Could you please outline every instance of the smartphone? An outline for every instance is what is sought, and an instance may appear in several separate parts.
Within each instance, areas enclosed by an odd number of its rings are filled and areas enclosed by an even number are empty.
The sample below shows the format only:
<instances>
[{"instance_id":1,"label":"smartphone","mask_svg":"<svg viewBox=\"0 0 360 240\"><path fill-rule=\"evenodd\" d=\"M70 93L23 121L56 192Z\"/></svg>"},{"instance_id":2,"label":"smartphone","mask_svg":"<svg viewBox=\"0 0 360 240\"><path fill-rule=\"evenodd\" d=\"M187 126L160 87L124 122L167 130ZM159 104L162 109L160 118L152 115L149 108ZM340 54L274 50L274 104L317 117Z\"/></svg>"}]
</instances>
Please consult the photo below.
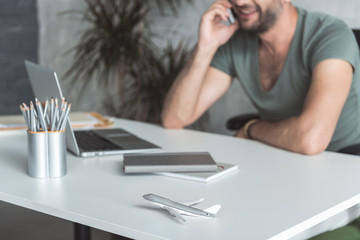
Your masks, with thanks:
<instances>
[{"instance_id":1,"label":"smartphone","mask_svg":"<svg viewBox=\"0 0 360 240\"><path fill-rule=\"evenodd\" d=\"M232 8L228 8L227 10L229 14L228 20L229 24L234 24L235 22L235 18L234 13Z\"/></svg>"}]
</instances>

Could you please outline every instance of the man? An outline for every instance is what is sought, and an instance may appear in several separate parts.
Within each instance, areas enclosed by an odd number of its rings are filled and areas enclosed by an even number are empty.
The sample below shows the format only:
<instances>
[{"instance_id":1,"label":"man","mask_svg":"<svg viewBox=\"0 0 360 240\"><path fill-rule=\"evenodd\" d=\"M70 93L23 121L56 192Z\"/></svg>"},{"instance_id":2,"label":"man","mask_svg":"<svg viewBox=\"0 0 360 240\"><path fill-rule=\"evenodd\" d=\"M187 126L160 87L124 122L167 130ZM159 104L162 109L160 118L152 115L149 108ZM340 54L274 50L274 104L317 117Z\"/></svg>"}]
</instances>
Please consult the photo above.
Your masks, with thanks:
<instances>
[{"instance_id":1,"label":"man","mask_svg":"<svg viewBox=\"0 0 360 240\"><path fill-rule=\"evenodd\" d=\"M199 29L198 43L189 62L179 75L167 96L162 114L163 124L166 128L182 128L194 122L216 101L228 90L234 77L238 79L259 112L260 119L250 121L235 134L239 138L249 138L291 151L309 155L317 154L325 150L336 151L349 146L360 143L360 112L359 52L353 33L342 21L328 15L308 12L301 8L296 8L290 0L221 0L213 3L202 17ZM237 21L229 26L224 24L229 15L227 8L233 8Z\"/></svg>"}]
</instances>

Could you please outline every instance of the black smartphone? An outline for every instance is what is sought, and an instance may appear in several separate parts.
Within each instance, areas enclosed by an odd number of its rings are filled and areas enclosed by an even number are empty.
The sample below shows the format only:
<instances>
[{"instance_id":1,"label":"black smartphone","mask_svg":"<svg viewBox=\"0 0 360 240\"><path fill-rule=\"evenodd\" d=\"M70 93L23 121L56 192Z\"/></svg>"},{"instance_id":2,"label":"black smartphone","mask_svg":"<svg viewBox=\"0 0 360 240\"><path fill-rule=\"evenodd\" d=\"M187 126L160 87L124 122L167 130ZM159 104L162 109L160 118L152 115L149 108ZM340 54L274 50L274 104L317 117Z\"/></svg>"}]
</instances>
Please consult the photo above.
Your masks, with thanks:
<instances>
[{"instance_id":1,"label":"black smartphone","mask_svg":"<svg viewBox=\"0 0 360 240\"><path fill-rule=\"evenodd\" d=\"M227 11L229 13L228 22L230 24L234 24L236 20L235 18L235 14L232 8L228 8ZM228 0L228 2L230 2L232 4L231 0Z\"/></svg>"},{"instance_id":2,"label":"black smartphone","mask_svg":"<svg viewBox=\"0 0 360 240\"><path fill-rule=\"evenodd\" d=\"M235 22L235 16L232 8L228 8L227 10L229 14L228 20L229 24L234 24Z\"/></svg>"}]
</instances>

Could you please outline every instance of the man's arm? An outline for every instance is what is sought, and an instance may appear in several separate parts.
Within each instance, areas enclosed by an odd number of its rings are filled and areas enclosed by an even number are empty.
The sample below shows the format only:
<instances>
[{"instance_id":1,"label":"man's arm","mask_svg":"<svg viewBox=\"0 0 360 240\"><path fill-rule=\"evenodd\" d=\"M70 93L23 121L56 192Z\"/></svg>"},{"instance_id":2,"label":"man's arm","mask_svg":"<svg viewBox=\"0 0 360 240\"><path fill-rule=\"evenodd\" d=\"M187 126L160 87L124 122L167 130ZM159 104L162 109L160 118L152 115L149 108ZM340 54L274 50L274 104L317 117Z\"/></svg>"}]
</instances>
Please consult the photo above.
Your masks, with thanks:
<instances>
[{"instance_id":1,"label":"man's arm","mask_svg":"<svg viewBox=\"0 0 360 240\"><path fill-rule=\"evenodd\" d=\"M202 54L197 54L196 59L191 60L189 66L186 67L179 76L170 90L166 98L162 114L162 119L164 127L169 128L182 128L194 122L217 100L227 91L231 84L231 77L228 75L204 63L205 60L201 58Z\"/></svg>"},{"instance_id":2,"label":"man's arm","mask_svg":"<svg viewBox=\"0 0 360 240\"><path fill-rule=\"evenodd\" d=\"M310 155L317 154L325 150L329 144L336 127L340 114L347 98L350 90L353 74L353 70L351 64L346 61L338 59L329 59L321 62L314 68L311 86L307 95L302 113L298 117L294 117L280 121L274 122L260 121L252 125L248 131L252 138L271 145L299 153ZM243 137L243 128L237 134L238 137Z\"/></svg>"},{"instance_id":3,"label":"man's arm","mask_svg":"<svg viewBox=\"0 0 360 240\"><path fill-rule=\"evenodd\" d=\"M231 83L231 77L228 75L216 69L209 67L211 61L215 53L220 46L229 40L238 27L237 23L227 26L221 22L226 21L228 16L227 8L232 6L227 0L221 0L212 4L202 18L199 30L199 40L191 58L185 67L178 76L166 97L162 114L162 121L164 126L168 128L181 128L192 123L197 119L218 99L222 96L229 87Z\"/></svg>"}]
</instances>

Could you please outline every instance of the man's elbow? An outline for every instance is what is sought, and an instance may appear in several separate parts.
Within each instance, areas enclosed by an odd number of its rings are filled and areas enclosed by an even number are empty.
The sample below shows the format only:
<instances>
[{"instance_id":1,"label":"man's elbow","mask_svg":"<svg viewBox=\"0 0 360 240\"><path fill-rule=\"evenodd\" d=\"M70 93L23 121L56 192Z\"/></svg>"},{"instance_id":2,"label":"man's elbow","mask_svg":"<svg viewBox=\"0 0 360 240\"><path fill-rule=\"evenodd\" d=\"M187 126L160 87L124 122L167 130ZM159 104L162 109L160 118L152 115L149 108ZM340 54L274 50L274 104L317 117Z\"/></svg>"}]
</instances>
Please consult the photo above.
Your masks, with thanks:
<instances>
[{"instance_id":1,"label":"man's elbow","mask_svg":"<svg viewBox=\"0 0 360 240\"><path fill-rule=\"evenodd\" d=\"M308 145L303 146L301 150L300 149L300 153L302 153L302 154L310 156L319 154L324 151L325 151L326 148L324 148L321 146L312 145L308 144Z\"/></svg>"},{"instance_id":2,"label":"man's elbow","mask_svg":"<svg viewBox=\"0 0 360 240\"><path fill-rule=\"evenodd\" d=\"M330 141L330 140L325 138L319 134L315 133L307 133L302 136L300 140L299 149L298 149L300 153L311 156L312 155L316 155L326 150L327 147Z\"/></svg>"},{"instance_id":3,"label":"man's elbow","mask_svg":"<svg viewBox=\"0 0 360 240\"><path fill-rule=\"evenodd\" d=\"M169 129L180 129L184 127L183 125L177 122L173 121L171 121L163 120L162 123L163 127Z\"/></svg>"},{"instance_id":4,"label":"man's elbow","mask_svg":"<svg viewBox=\"0 0 360 240\"><path fill-rule=\"evenodd\" d=\"M167 115L163 114L162 117L162 126L163 124L164 128L171 129L181 129L185 127L186 126L181 119L172 117L172 116Z\"/></svg>"}]
</instances>

